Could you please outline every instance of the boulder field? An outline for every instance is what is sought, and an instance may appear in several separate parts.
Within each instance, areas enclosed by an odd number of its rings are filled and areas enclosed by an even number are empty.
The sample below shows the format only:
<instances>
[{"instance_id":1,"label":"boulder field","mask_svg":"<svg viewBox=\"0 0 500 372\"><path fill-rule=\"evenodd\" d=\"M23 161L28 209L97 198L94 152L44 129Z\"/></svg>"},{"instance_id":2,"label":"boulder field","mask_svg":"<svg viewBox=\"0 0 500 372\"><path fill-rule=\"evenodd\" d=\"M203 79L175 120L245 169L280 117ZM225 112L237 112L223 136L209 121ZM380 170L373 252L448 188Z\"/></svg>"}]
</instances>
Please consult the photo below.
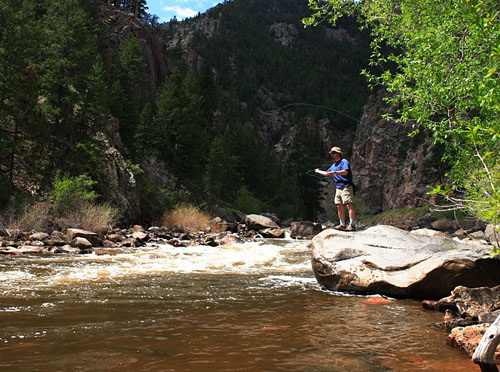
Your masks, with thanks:
<instances>
[{"instance_id":1,"label":"boulder field","mask_svg":"<svg viewBox=\"0 0 500 372\"><path fill-rule=\"evenodd\" d=\"M452 290L459 285L469 287L492 287L500 284L500 257L491 257L492 246L484 243L458 241L445 236L426 236L425 231L405 231L391 226L379 225L353 233L331 229L324 230L312 239L312 266L314 274L321 285L330 290L367 294L379 294L397 298L428 299L439 299L449 295Z\"/></svg>"}]
</instances>

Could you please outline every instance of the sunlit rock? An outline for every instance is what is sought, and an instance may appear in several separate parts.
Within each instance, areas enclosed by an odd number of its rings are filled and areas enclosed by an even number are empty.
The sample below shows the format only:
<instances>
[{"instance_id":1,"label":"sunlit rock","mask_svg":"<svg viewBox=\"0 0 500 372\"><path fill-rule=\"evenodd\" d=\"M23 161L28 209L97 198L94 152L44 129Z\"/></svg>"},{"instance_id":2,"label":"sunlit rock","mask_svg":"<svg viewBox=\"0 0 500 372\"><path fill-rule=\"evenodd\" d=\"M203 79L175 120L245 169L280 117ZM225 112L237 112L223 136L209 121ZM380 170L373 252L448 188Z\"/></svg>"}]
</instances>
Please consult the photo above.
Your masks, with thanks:
<instances>
[{"instance_id":1,"label":"sunlit rock","mask_svg":"<svg viewBox=\"0 0 500 372\"><path fill-rule=\"evenodd\" d=\"M442 237L429 237L416 235L390 226L375 226L362 231L352 233L330 229L324 231L312 239L312 264L315 275L319 283L328 289L368 294L380 294L403 298L438 299L446 296L457 286L461 285L469 287L492 286L500 284L500 258L491 258L491 246L483 244L465 244Z\"/></svg>"},{"instance_id":2,"label":"sunlit rock","mask_svg":"<svg viewBox=\"0 0 500 372\"><path fill-rule=\"evenodd\" d=\"M250 215L247 215L245 220L246 228L249 230L260 230L268 228L273 229L278 229L280 228L278 224L271 219L267 217L260 215L252 214L248 214Z\"/></svg>"}]
</instances>

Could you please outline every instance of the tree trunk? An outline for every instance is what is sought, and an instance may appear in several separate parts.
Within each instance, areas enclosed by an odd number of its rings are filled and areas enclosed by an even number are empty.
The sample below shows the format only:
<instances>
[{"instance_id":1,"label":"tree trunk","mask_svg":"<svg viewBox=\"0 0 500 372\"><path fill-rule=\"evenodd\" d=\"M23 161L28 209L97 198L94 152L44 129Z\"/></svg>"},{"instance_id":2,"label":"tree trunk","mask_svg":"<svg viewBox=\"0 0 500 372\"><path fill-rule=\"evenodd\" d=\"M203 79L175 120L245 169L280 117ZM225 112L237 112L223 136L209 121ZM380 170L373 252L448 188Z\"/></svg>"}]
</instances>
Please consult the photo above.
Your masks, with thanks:
<instances>
[{"instance_id":1,"label":"tree trunk","mask_svg":"<svg viewBox=\"0 0 500 372\"><path fill-rule=\"evenodd\" d=\"M497 367L494 361L494 357L495 353L497 347L500 342L500 314L495 321L491 325L484 334L473 355L472 360L480 366L482 372L499 372Z\"/></svg>"}]
</instances>

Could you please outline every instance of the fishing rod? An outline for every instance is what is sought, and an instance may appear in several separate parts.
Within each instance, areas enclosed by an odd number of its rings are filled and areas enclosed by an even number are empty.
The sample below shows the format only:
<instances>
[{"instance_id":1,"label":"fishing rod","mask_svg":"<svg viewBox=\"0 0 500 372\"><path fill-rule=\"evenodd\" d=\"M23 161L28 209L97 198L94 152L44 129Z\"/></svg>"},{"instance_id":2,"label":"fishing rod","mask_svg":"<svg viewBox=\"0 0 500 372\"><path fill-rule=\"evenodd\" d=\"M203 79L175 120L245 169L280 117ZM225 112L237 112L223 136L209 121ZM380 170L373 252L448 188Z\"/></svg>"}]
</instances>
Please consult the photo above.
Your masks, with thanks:
<instances>
[{"instance_id":1,"label":"fishing rod","mask_svg":"<svg viewBox=\"0 0 500 372\"><path fill-rule=\"evenodd\" d=\"M330 111L335 112L348 118L356 122L361 125L367 126L368 124L364 123L359 119L339 110L328 106L322 105L313 104L301 102L287 104L274 110L268 110L268 112L276 111L280 111L294 106L302 106L318 108L323 109ZM387 139L392 141L398 146L405 151L406 155L411 155L408 149L407 149L395 138L383 132L379 129L372 126L370 128L377 130L379 134ZM320 176L316 175L313 170L309 170L305 173L319 179L324 179L329 177ZM418 167L412 155L413 159L413 166L415 170L419 168Z\"/></svg>"}]
</instances>

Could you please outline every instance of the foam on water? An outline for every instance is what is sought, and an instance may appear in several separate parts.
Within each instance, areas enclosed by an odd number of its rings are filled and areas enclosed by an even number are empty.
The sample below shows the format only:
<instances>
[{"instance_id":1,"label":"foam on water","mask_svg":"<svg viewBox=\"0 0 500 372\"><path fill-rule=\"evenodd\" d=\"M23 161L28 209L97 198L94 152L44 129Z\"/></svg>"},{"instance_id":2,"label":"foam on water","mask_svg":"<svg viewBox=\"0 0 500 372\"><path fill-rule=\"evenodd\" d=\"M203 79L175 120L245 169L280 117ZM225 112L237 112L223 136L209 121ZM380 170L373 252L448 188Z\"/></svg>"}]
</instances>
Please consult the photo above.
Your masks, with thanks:
<instances>
[{"instance_id":1,"label":"foam on water","mask_svg":"<svg viewBox=\"0 0 500 372\"><path fill-rule=\"evenodd\" d=\"M272 275L300 273L310 271L309 250L307 242L290 240L281 241L279 245L264 241L250 242L240 244L214 247L204 246L175 247L167 244L151 245L140 248L112 249L109 255L66 255L47 257L29 256L20 260L9 258L0 259L0 292L15 288L18 290L93 282L114 282L139 276L176 273L177 274L229 274L244 275L253 274Z\"/></svg>"}]
</instances>

